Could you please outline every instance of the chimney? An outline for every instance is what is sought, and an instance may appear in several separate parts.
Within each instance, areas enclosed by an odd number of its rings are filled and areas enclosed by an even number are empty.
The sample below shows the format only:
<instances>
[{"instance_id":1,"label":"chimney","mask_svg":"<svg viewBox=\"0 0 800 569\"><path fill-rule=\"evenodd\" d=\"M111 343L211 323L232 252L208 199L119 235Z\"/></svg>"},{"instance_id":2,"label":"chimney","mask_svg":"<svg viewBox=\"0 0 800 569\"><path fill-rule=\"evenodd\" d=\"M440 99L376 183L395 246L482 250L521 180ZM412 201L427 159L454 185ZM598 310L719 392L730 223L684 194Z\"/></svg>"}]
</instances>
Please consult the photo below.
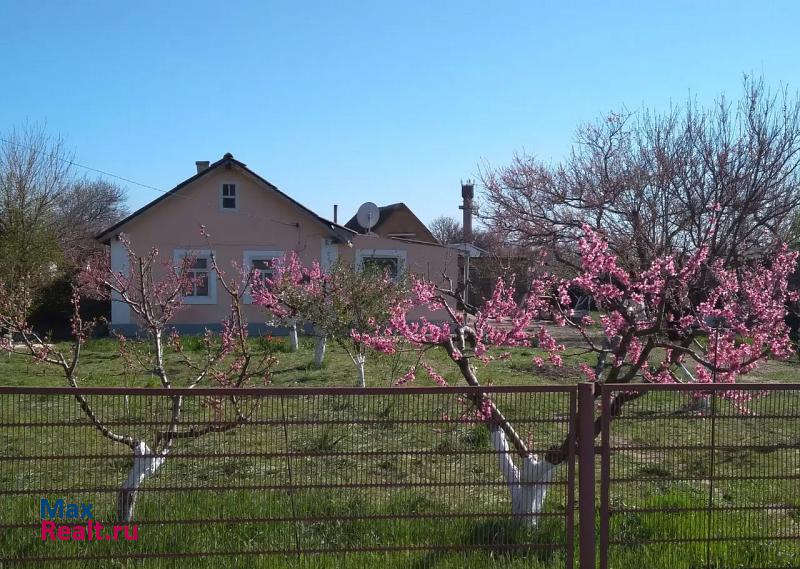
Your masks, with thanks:
<instances>
[{"instance_id":1,"label":"chimney","mask_svg":"<svg viewBox=\"0 0 800 569\"><path fill-rule=\"evenodd\" d=\"M334 204L333 207L333 221L334 223L338 223L338 204Z\"/></svg>"},{"instance_id":2,"label":"chimney","mask_svg":"<svg viewBox=\"0 0 800 569\"><path fill-rule=\"evenodd\" d=\"M207 160L203 161L197 161L195 162L197 170L198 175L199 174L209 168L210 162Z\"/></svg>"},{"instance_id":3,"label":"chimney","mask_svg":"<svg viewBox=\"0 0 800 569\"><path fill-rule=\"evenodd\" d=\"M474 184L471 180L467 180L467 182L461 182L461 189L463 205L458 208L463 210L463 220L462 224L463 230L463 241L466 243L472 243L473 239L472 221L474 190Z\"/></svg>"}]
</instances>

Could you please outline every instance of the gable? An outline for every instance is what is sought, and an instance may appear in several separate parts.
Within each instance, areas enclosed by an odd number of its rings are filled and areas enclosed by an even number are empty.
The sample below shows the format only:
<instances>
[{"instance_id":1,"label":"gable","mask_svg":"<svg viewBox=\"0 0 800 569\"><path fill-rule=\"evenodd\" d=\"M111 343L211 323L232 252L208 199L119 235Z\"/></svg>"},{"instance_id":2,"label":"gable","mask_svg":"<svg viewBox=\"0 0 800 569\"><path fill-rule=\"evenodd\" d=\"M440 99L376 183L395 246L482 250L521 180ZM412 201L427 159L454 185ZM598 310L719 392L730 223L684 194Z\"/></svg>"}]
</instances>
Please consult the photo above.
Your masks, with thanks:
<instances>
[{"instance_id":1,"label":"gable","mask_svg":"<svg viewBox=\"0 0 800 569\"><path fill-rule=\"evenodd\" d=\"M386 237L398 237L433 243L439 243L430 231L411 210L406 204L402 203L379 207L380 214L379 221L372 229L373 233ZM359 233L364 231L357 222L356 216L353 216L344 226Z\"/></svg>"},{"instance_id":2,"label":"gable","mask_svg":"<svg viewBox=\"0 0 800 569\"><path fill-rule=\"evenodd\" d=\"M277 223L285 227L305 225L324 236L340 242L347 242L352 232L319 216L284 193L227 153L221 160L183 182L165 194L96 236L99 241L108 243L113 236L123 232L141 231L140 226L146 226L152 229L165 223L172 225L174 230L185 231L187 222L197 229L201 223L210 228L214 226L226 232L241 233L247 224L255 224L261 227ZM221 203L222 184L235 184L238 192L236 211L223 210Z\"/></svg>"}]
</instances>

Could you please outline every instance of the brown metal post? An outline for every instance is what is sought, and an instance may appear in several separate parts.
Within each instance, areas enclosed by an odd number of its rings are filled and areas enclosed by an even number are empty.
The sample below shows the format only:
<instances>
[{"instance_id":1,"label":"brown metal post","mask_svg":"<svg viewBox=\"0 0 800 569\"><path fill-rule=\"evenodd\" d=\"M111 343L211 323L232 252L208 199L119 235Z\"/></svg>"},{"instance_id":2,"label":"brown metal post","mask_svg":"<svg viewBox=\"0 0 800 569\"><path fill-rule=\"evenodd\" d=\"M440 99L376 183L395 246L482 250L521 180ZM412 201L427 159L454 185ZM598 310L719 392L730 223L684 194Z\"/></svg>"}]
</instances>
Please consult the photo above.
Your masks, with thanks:
<instances>
[{"instance_id":1,"label":"brown metal post","mask_svg":"<svg viewBox=\"0 0 800 569\"><path fill-rule=\"evenodd\" d=\"M594 411L594 392L595 384L585 382L578 385L578 430L579 500L579 553L580 569L594 569L596 556L595 545L595 492Z\"/></svg>"},{"instance_id":2,"label":"brown metal post","mask_svg":"<svg viewBox=\"0 0 800 569\"><path fill-rule=\"evenodd\" d=\"M600 494L600 569L608 569L609 559L610 506L611 462L610 427L611 417L610 409L611 403L611 392L612 388L604 384L601 388L601 471Z\"/></svg>"},{"instance_id":3,"label":"brown metal post","mask_svg":"<svg viewBox=\"0 0 800 569\"><path fill-rule=\"evenodd\" d=\"M566 569L574 569L575 545L575 512L576 478L575 474L576 464L576 444L578 424L577 401L577 388L570 394L569 403L570 419L568 441L568 460L566 516Z\"/></svg>"}]
</instances>

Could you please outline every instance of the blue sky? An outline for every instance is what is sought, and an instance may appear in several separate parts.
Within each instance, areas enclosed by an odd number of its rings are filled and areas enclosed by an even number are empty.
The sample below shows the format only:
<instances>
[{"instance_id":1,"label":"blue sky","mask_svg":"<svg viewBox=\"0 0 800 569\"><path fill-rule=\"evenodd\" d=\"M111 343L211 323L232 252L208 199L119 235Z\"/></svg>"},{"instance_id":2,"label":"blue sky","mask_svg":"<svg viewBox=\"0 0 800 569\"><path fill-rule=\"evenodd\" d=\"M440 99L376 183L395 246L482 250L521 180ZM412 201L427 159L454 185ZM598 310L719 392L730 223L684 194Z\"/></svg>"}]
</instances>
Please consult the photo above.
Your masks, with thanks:
<instances>
[{"instance_id":1,"label":"blue sky","mask_svg":"<svg viewBox=\"0 0 800 569\"><path fill-rule=\"evenodd\" d=\"M46 122L49 132L64 135L78 162L167 190L194 173L194 160L215 160L228 151L301 202L327 217L337 202L345 219L367 199L382 204L404 201L426 222L440 214L459 216L460 180L474 176L483 161L500 166L521 150L554 161L567 154L577 125L618 108L664 107L692 96L705 103L723 92L738 96L743 73L762 75L768 83L798 89L800 2L473 2L468 0L425 2L149 2L24 2L0 0L0 49L7 69L0 78L0 132L25 122ZM126 183L130 208L139 208L159 193Z\"/></svg>"}]
</instances>

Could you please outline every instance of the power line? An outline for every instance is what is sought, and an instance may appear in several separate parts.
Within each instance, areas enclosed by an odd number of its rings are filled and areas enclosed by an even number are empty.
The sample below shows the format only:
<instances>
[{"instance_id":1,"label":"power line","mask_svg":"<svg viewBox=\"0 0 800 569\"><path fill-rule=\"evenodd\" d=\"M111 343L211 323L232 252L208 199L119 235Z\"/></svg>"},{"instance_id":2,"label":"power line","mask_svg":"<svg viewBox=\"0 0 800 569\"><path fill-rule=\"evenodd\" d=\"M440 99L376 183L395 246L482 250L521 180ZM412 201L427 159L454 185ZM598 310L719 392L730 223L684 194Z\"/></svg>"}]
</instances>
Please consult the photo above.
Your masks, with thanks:
<instances>
[{"instance_id":1,"label":"power line","mask_svg":"<svg viewBox=\"0 0 800 569\"><path fill-rule=\"evenodd\" d=\"M118 179L141 187L162 193L168 193L168 191L158 188L154 186L138 182L134 180L95 168L90 167L68 160L67 162L71 165L102 174L103 175Z\"/></svg>"},{"instance_id":2,"label":"power line","mask_svg":"<svg viewBox=\"0 0 800 569\"><path fill-rule=\"evenodd\" d=\"M130 183L138 186L165 194L170 192L148 184L143 183L118 175L102 170L84 165L62 157L57 157L57 159L67 164L81 168ZM32 147L19 142L0 137L0 141L30 150L36 150Z\"/></svg>"},{"instance_id":3,"label":"power line","mask_svg":"<svg viewBox=\"0 0 800 569\"><path fill-rule=\"evenodd\" d=\"M171 193L171 190L166 190L121 176L99 169L87 166L62 157L56 157L58 160L70 165L78 167L133 184L166 195ZM255 214L240 210L240 214L258 221L283 223L286 225L293 225L299 228L299 225L282 222L273 218ZM0 137L0 141L32 151L36 151L33 147L19 142ZM172 196L176 196L181 198L190 199L190 196L178 193L173 193ZM199 225L203 222L195 218Z\"/></svg>"}]
</instances>

